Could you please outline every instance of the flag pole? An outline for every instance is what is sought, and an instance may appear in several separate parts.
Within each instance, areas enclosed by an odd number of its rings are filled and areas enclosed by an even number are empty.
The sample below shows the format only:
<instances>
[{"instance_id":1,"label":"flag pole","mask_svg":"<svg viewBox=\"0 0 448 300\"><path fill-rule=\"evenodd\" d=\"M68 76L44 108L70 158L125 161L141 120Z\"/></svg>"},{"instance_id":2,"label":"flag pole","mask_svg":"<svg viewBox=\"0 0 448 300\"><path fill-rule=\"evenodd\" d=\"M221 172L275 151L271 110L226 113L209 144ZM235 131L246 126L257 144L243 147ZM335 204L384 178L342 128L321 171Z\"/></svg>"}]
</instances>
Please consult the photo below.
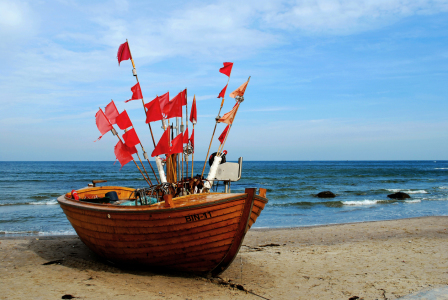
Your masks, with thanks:
<instances>
[{"instance_id":1,"label":"flag pole","mask_svg":"<svg viewBox=\"0 0 448 300\"><path fill-rule=\"evenodd\" d=\"M185 154L186 158L186 178L188 178L188 152L189 146L188 148L189 142L189 137L187 137L187 153ZM186 108L186 130L188 130L188 103L187 90L186 92L186 103L187 101Z\"/></svg>"},{"instance_id":2,"label":"flag pole","mask_svg":"<svg viewBox=\"0 0 448 300\"><path fill-rule=\"evenodd\" d=\"M194 165L194 146L191 148L193 149L192 154L192 161L191 166L192 164L191 169L191 177L194 177L193 167ZM193 128L192 132L194 132L194 125L195 125L193 122Z\"/></svg>"},{"instance_id":3,"label":"flag pole","mask_svg":"<svg viewBox=\"0 0 448 300\"><path fill-rule=\"evenodd\" d=\"M99 108L108 122L111 126L113 130L112 132L115 136L114 132L115 132L118 139L123 143L119 135L116 131L111 123L107 117L104 113L101 108ZM152 185L144 175L143 173L135 161L131 154L131 156L133 161L143 177L150 187ZM137 154L138 156L138 153Z\"/></svg>"},{"instance_id":4,"label":"flag pole","mask_svg":"<svg viewBox=\"0 0 448 300\"><path fill-rule=\"evenodd\" d=\"M231 126L230 126L225 138L224 142L222 143L218 149L217 155L219 155L222 150L223 150L225 142L226 142L228 136L233 124L234 119L235 120L237 112L238 112L240 105L242 101L239 101L237 100L239 103L234 115L234 117ZM248 84L250 80L251 76L249 76L247 83ZM247 88L247 85L246 86Z\"/></svg>"},{"instance_id":5,"label":"flag pole","mask_svg":"<svg viewBox=\"0 0 448 300\"><path fill-rule=\"evenodd\" d=\"M179 161L179 157L180 156L176 155L176 163L177 161L176 168L177 166L176 175L176 182L178 181L179 169L180 166ZM176 117L176 136L180 135L179 134L180 129L179 126L180 126L179 123L179 117ZM181 111L182 113L182 110ZM183 136L182 137L183 139ZM180 178L179 179L180 181Z\"/></svg>"},{"instance_id":6,"label":"flag pole","mask_svg":"<svg viewBox=\"0 0 448 300\"><path fill-rule=\"evenodd\" d=\"M224 97L222 99L221 105L219 110L218 115L216 118L216 122L214 128L209 146L206 157L204 163L203 170L202 168L201 179L203 175L205 170L206 164L210 150L215 132L217 127L219 116L220 118L220 113L222 109L225 99L225 94ZM227 89L230 78L230 76L229 74L228 81L226 86L226 90Z\"/></svg>"},{"instance_id":7,"label":"flag pole","mask_svg":"<svg viewBox=\"0 0 448 300\"><path fill-rule=\"evenodd\" d=\"M137 155L143 168L145 172L147 177L149 180L152 186L152 182L141 159L137 151ZM146 153L142 144L139 139L139 143L141 146L142 150L145 156L145 152ZM135 126L134 128L133 124L131 120L132 127L135 131ZM125 131L126 133L126 130Z\"/></svg>"},{"instance_id":8,"label":"flag pole","mask_svg":"<svg viewBox=\"0 0 448 300\"><path fill-rule=\"evenodd\" d=\"M151 168L156 179L158 184L159 184L159 180L150 161L144 148L140 142L145 160L146 158ZM131 62L133 66L133 74L136 78L137 83L139 83L139 81L135 66L134 60L133 60L129 44L127 38L126 40L129 49ZM156 145L152 130L150 123L149 121L148 124L150 131L154 147L155 149ZM143 94L142 97L142 102L145 114L145 117L147 112L145 105L143 97Z\"/></svg>"},{"instance_id":9,"label":"flag pole","mask_svg":"<svg viewBox=\"0 0 448 300\"><path fill-rule=\"evenodd\" d=\"M182 141L182 154L181 152L182 158L182 162L181 175L180 177L182 182L184 178L184 158L183 143L183 139ZM184 125L183 118L181 115L181 132L183 135L185 131L184 129ZM181 137L184 139L184 136ZM185 96L186 98L186 93ZM186 89L185 90L186 92Z\"/></svg>"},{"instance_id":10,"label":"flag pole","mask_svg":"<svg viewBox=\"0 0 448 300\"><path fill-rule=\"evenodd\" d=\"M177 175L175 171L174 164L175 160L174 158L174 154L170 154L170 160L172 172L173 183L177 181ZM172 122L170 129L171 127L171 141L174 140L174 126Z\"/></svg>"}]
</instances>

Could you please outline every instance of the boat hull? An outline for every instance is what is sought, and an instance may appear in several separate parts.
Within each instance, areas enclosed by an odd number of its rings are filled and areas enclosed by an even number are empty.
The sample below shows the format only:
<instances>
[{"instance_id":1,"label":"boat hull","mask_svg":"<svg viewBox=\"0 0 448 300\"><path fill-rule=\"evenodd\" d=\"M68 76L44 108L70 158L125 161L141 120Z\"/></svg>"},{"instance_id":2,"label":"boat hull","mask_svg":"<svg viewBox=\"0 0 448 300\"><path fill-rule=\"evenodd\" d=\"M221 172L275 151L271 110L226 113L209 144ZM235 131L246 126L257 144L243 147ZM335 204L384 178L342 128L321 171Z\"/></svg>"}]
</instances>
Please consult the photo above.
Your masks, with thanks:
<instances>
[{"instance_id":1,"label":"boat hull","mask_svg":"<svg viewBox=\"0 0 448 300\"><path fill-rule=\"evenodd\" d=\"M256 189L246 189L245 193L233 194L212 193L191 195L182 197L174 198L172 207L167 208L163 202L149 206L120 206L88 203L71 199L68 194L58 198L61 207L80 238L91 250L108 260L121 264L144 265L150 267L165 268L198 273L206 273L215 276L220 274L230 265L237 253L247 231L257 218L267 202L267 198L254 194ZM133 189L114 187L99 187L77 191L81 198L83 194L96 194L100 196L109 191L115 190L122 199L129 198Z\"/></svg>"}]
</instances>

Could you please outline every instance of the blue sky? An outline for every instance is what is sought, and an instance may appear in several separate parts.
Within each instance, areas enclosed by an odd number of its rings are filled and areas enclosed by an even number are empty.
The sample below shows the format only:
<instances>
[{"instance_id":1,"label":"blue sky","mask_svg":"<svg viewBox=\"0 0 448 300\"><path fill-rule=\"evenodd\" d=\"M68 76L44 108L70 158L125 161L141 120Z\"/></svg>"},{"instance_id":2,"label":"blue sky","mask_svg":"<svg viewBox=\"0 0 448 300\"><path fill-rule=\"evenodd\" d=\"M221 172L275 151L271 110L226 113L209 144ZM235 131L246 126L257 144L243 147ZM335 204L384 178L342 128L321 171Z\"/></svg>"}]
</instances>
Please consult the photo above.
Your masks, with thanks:
<instances>
[{"instance_id":1,"label":"blue sky","mask_svg":"<svg viewBox=\"0 0 448 300\"><path fill-rule=\"evenodd\" d=\"M99 135L94 119L95 112L114 98L119 110L127 110L147 151L151 152L153 147L140 100L124 103L131 96L130 87L135 84L130 61L125 61L118 67L116 56L118 46L128 38L146 102L167 91L173 96L187 86L190 101L194 93L198 100L198 123L195 128L196 138L196 160L204 160L220 102L216 97L227 81L227 77L217 71L225 60L234 63L228 94L252 76L243 102L226 145L231 161L242 155L245 160L351 160L448 159L448 1L442 0L288 1L169 1L165 3L158 1L0 1L0 54L2 58L0 70L0 160L114 160L113 147L117 140L109 132L101 141L93 142ZM227 94L223 112L229 111L235 102ZM159 121L152 125L157 139L162 133ZM219 144L216 135L212 148L215 152ZM217 131L219 136L225 125L220 124Z\"/></svg>"}]
</instances>

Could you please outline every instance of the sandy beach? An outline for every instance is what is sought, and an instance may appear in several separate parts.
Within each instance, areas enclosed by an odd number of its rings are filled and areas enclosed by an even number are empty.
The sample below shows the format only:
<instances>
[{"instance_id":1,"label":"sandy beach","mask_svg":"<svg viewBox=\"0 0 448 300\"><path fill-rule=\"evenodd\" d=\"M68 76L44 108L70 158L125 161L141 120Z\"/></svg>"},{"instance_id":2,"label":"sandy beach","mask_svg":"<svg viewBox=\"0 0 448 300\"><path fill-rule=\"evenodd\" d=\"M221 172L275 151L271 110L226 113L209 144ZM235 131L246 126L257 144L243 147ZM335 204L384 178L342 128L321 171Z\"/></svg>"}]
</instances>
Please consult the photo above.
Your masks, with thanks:
<instances>
[{"instance_id":1,"label":"sandy beach","mask_svg":"<svg viewBox=\"0 0 448 300\"><path fill-rule=\"evenodd\" d=\"M209 279L189 274L166 272L167 273L130 269L120 269L96 256L75 236L0 238L1 261L0 266L0 299L69 299L73 297L77 299L374 299L395 299L425 289L448 285L448 217L425 217L409 219L299 228L250 230L237 257L230 267L218 278Z\"/></svg>"}]
</instances>

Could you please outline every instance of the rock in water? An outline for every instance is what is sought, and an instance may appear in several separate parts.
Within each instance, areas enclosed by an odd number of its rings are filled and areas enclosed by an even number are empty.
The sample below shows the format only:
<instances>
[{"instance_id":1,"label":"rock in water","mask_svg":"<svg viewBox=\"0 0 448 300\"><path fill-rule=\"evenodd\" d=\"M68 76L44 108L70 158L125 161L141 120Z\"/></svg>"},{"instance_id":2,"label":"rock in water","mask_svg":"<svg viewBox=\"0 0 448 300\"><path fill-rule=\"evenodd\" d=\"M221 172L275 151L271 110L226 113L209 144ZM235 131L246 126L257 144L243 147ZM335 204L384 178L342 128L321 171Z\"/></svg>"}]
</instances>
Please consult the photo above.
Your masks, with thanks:
<instances>
[{"instance_id":1,"label":"rock in water","mask_svg":"<svg viewBox=\"0 0 448 300\"><path fill-rule=\"evenodd\" d=\"M396 193L387 195L387 197L394 199L403 200L408 198L412 198L407 194L402 192L398 192Z\"/></svg>"},{"instance_id":2,"label":"rock in water","mask_svg":"<svg viewBox=\"0 0 448 300\"><path fill-rule=\"evenodd\" d=\"M323 198L332 198L336 197L336 195L330 191L324 191L322 192L321 192L315 195L316 197Z\"/></svg>"}]
</instances>

